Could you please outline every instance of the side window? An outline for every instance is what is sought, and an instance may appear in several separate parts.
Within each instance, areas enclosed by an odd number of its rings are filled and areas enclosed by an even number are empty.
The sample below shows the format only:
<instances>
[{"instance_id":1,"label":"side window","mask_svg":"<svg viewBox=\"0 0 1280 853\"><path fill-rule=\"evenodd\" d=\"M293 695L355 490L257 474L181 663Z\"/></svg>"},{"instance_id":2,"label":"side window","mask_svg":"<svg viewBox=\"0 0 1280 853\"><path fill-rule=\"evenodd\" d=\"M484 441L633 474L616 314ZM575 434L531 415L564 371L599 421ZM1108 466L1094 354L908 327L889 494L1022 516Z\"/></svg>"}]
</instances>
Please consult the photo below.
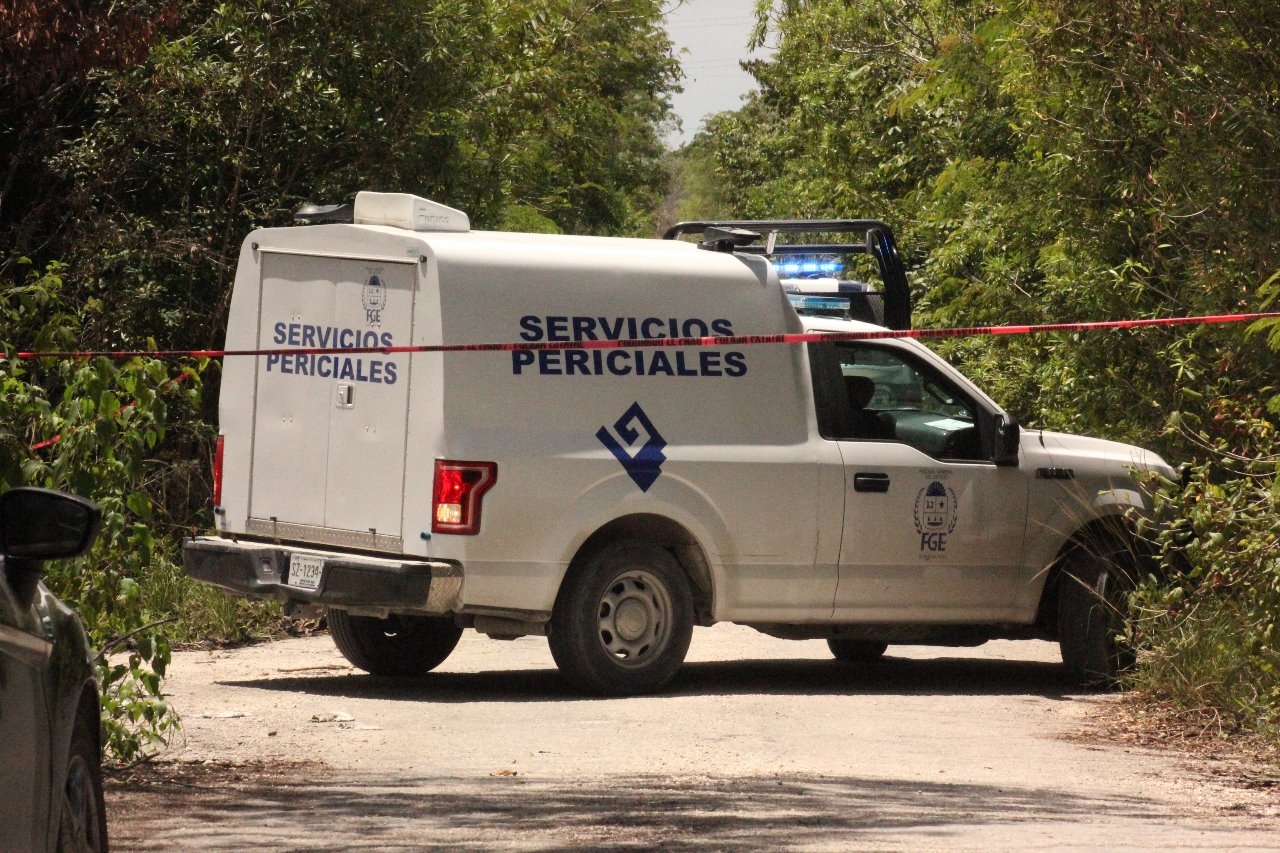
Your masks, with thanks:
<instances>
[{"instance_id":1,"label":"side window","mask_svg":"<svg viewBox=\"0 0 1280 853\"><path fill-rule=\"evenodd\" d=\"M906 443L937 459L981 460L986 458L979 435L976 408L952 383L900 351L870 343L815 344L811 350L814 365L816 402L824 437L843 440L892 440Z\"/></svg>"}]
</instances>

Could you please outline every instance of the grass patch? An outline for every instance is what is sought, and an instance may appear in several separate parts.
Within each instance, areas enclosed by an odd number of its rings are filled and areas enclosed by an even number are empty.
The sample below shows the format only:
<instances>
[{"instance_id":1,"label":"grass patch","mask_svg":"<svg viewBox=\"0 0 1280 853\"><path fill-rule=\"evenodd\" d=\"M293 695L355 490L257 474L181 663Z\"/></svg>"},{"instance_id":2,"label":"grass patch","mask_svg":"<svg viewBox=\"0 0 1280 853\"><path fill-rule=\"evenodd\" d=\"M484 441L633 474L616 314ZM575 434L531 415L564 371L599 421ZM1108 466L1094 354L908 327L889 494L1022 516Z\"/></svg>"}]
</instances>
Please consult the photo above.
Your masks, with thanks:
<instances>
[{"instance_id":1,"label":"grass patch","mask_svg":"<svg viewBox=\"0 0 1280 853\"><path fill-rule=\"evenodd\" d=\"M181 644L212 640L219 643L235 644L289 636L289 621L283 615L280 603L276 601L234 597L216 587L197 582L188 577L180 564L170 559L163 559L153 561L147 577L140 579L143 607L155 618L173 618L165 631L172 643Z\"/></svg>"}]
</instances>

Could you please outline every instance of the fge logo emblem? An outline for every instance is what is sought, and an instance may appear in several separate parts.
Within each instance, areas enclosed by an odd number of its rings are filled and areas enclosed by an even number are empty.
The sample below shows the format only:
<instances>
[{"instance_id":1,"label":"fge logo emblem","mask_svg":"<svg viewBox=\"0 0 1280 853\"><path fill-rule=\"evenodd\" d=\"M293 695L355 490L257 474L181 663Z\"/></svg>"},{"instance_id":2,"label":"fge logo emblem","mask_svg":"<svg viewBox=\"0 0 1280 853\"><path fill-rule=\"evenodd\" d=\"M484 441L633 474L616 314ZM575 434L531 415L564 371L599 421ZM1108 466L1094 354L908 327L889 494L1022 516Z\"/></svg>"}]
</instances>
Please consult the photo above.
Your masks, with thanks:
<instances>
[{"instance_id":1,"label":"fge logo emblem","mask_svg":"<svg viewBox=\"0 0 1280 853\"><path fill-rule=\"evenodd\" d=\"M955 528L958 517L958 506L954 490L937 481L933 481L918 493L914 508L914 518L915 526L921 537L919 550L937 553L946 552L947 537Z\"/></svg>"},{"instance_id":2,"label":"fge logo emblem","mask_svg":"<svg viewBox=\"0 0 1280 853\"><path fill-rule=\"evenodd\" d=\"M595 434L598 440L617 458L633 481L646 493L661 474L661 464L667 460L662 451L666 446L666 442L658 432L637 401L613 424L613 433L604 425ZM645 441L633 454L627 448L634 448L643 434Z\"/></svg>"},{"instance_id":3,"label":"fge logo emblem","mask_svg":"<svg viewBox=\"0 0 1280 853\"><path fill-rule=\"evenodd\" d=\"M381 278L376 274L370 276L362 288L362 304L366 314L366 323L370 326L380 326L381 320L381 314L386 304L386 287Z\"/></svg>"}]
</instances>

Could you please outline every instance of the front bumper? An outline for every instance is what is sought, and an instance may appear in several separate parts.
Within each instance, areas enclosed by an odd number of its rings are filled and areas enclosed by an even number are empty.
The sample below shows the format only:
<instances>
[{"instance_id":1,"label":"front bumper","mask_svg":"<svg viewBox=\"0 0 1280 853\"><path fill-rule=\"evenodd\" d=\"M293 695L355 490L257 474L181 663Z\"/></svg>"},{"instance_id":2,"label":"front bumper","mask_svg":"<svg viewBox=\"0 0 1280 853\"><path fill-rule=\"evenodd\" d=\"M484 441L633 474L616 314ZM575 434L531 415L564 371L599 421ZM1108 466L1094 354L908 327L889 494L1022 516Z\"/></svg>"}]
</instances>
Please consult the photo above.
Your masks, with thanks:
<instances>
[{"instance_id":1,"label":"front bumper","mask_svg":"<svg viewBox=\"0 0 1280 853\"><path fill-rule=\"evenodd\" d=\"M461 566L446 562L390 559L270 543L231 540L218 537L197 537L183 543L184 566L189 576L245 596L295 602L381 614L392 612L444 614L456 609L463 578ZM293 553L324 559L324 567L316 590L289 584L289 569Z\"/></svg>"}]
</instances>

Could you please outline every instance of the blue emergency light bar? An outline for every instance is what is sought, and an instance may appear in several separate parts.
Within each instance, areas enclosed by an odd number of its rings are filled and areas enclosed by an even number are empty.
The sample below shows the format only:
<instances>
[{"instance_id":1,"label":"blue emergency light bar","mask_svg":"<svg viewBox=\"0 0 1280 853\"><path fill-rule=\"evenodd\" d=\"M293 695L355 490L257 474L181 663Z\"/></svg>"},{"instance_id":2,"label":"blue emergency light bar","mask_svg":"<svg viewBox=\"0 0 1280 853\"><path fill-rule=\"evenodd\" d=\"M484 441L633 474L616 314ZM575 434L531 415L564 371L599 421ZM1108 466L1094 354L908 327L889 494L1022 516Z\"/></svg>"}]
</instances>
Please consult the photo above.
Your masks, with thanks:
<instances>
[{"instance_id":1,"label":"blue emergency light bar","mask_svg":"<svg viewBox=\"0 0 1280 853\"><path fill-rule=\"evenodd\" d=\"M789 258L775 263L780 276L789 277L820 274L831 275L844 270L844 264L837 260L825 259L799 258Z\"/></svg>"}]
</instances>

